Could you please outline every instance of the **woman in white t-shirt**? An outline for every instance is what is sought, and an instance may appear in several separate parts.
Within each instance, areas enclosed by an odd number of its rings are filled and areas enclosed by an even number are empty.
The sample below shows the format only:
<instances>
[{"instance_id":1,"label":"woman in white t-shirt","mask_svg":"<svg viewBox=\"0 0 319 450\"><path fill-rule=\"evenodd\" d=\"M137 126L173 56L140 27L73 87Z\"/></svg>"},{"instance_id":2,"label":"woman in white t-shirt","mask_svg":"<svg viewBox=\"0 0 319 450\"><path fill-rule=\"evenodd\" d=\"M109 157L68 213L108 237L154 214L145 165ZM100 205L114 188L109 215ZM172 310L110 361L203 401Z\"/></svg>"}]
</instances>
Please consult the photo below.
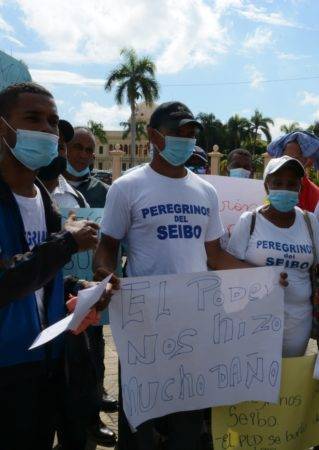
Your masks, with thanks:
<instances>
[{"instance_id":1,"label":"woman in white t-shirt","mask_svg":"<svg viewBox=\"0 0 319 450\"><path fill-rule=\"evenodd\" d=\"M264 175L265 188L268 195L269 205L258 207L255 213L247 212L241 216L233 231L227 250L236 257L257 266L279 266L288 274L289 286L284 290L285 314L283 352L283 357L302 356L305 352L310 337L312 324L312 304L311 300L312 290L310 275L310 270L314 260L313 245L303 211L297 207L299 193L304 170L301 164L296 160L287 156L270 160L265 170ZM307 213L313 230L317 254L318 250L319 225L313 213Z\"/></svg>"}]
</instances>

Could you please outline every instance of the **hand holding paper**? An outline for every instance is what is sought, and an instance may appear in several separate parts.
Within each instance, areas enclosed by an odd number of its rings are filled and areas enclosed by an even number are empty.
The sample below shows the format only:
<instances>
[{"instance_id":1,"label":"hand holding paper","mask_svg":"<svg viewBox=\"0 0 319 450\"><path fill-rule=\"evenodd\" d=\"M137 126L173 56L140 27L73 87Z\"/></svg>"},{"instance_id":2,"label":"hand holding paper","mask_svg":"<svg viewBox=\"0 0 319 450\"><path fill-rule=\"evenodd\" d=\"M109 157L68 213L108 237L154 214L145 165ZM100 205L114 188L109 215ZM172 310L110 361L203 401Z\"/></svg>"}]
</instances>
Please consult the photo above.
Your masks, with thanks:
<instances>
[{"instance_id":1,"label":"hand holding paper","mask_svg":"<svg viewBox=\"0 0 319 450\"><path fill-rule=\"evenodd\" d=\"M111 291L112 286L109 282L112 277L112 274L99 283L92 287L79 291L75 307L74 312L65 318L47 328L41 332L30 347L29 350L40 346L52 340L66 330L76 331L84 319L91 308L98 302L105 291Z\"/></svg>"},{"instance_id":2,"label":"hand holding paper","mask_svg":"<svg viewBox=\"0 0 319 450\"><path fill-rule=\"evenodd\" d=\"M97 306L94 306L86 315L77 329L72 331L73 334L77 335L86 330L89 326L94 325L98 325L100 321L101 316L100 312L97 311ZM73 312L76 306L77 301L77 297L71 297L69 301L66 304L67 308L70 313Z\"/></svg>"}]
</instances>

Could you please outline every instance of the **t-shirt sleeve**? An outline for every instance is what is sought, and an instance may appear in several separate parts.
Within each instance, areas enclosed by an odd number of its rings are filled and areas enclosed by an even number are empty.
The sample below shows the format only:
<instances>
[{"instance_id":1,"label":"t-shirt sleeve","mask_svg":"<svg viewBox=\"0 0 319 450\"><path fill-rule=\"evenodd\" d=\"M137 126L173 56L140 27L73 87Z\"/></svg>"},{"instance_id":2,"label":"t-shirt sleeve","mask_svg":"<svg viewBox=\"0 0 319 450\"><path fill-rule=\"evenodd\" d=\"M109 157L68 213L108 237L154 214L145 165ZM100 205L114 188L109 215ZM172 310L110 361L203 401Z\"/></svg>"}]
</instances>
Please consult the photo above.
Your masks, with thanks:
<instances>
[{"instance_id":1,"label":"t-shirt sleeve","mask_svg":"<svg viewBox=\"0 0 319 450\"><path fill-rule=\"evenodd\" d=\"M210 191L210 211L209 222L205 238L205 242L212 241L218 239L225 233L223 225L221 219L219 209L219 203L217 193L213 187Z\"/></svg>"},{"instance_id":2,"label":"t-shirt sleeve","mask_svg":"<svg viewBox=\"0 0 319 450\"><path fill-rule=\"evenodd\" d=\"M119 187L115 182L108 191L101 224L101 232L106 235L118 240L123 239L126 235L129 229L131 220L130 217L130 209L128 200L125 194Z\"/></svg>"},{"instance_id":3,"label":"t-shirt sleeve","mask_svg":"<svg viewBox=\"0 0 319 450\"><path fill-rule=\"evenodd\" d=\"M238 258L236 259L245 260L248 245L250 238L250 232L252 217L252 213L250 212L243 213L234 227L227 247L227 252Z\"/></svg>"}]
</instances>

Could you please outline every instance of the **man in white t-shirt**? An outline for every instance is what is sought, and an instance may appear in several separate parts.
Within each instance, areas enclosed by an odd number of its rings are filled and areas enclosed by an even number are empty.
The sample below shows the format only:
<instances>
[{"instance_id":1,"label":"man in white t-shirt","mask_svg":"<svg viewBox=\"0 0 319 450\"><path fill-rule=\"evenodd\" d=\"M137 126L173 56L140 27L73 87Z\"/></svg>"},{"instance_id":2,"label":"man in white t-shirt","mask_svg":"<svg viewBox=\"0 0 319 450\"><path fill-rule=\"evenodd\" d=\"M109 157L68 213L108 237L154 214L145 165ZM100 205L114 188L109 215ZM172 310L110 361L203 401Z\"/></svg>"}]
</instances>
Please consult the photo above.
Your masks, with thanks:
<instances>
[{"instance_id":1,"label":"man in white t-shirt","mask_svg":"<svg viewBox=\"0 0 319 450\"><path fill-rule=\"evenodd\" d=\"M247 264L240 262L220 248L219 239L224 232L219 213L217 194L214 187L184 167L185 163L193 153L196 133L201 126L187 107L180 102L170 102L160 105L152 114L148 130L150 141L154 149L153 161L133 171L115 181L108 192L101 228L102 236L95 257L95 276L100 279L107 273L115 271L120 240L126 239L128 263L127 271L128 276L140 276L197 272L204 271L209 267L213 269L226 269L247 267ZM137 434L139 449L147 450L154 448L153 435L154 426L158 428L165 420L169 422L170 429L167 449L195 450L198 444L202 423L202 411L192 411L179 413L145 423L138 427Z\"/></svg>"}]
</instances>

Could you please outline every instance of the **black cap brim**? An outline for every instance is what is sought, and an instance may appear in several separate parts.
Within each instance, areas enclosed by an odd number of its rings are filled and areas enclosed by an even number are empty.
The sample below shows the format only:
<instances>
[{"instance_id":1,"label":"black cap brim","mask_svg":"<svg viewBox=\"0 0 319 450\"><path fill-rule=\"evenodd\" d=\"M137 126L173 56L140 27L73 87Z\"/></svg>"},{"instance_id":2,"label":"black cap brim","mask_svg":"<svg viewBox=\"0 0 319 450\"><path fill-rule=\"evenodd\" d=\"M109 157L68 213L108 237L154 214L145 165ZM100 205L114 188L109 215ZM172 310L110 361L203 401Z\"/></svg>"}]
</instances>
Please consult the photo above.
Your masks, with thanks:
<instances>
[{"instance_id":1,"label":"black cap brim","mask_svg":"<svg viewBox=\"0 0 319 450\"><path fill-rule=\"evenodd\" d=\"M203 129L203 127L201 123L194 119L188 118L184 118L186 119L181 119L178 124L178 128L179 127L186 125L193 125L197 128L201 130Z\"/></svg>"},{"instance_id":2,"label":"black cap brim","mask_svg":"<svg viewBox=\"0 0 319 450\"><path fill-rule=\"evenodd\" d=\"M73 139L74 135L74 130L73 126L67 121L63 119L59 120L58 128L59 126L59 131L63 138L66 143L71 141Z\"/></svg>"}]
</instances>

